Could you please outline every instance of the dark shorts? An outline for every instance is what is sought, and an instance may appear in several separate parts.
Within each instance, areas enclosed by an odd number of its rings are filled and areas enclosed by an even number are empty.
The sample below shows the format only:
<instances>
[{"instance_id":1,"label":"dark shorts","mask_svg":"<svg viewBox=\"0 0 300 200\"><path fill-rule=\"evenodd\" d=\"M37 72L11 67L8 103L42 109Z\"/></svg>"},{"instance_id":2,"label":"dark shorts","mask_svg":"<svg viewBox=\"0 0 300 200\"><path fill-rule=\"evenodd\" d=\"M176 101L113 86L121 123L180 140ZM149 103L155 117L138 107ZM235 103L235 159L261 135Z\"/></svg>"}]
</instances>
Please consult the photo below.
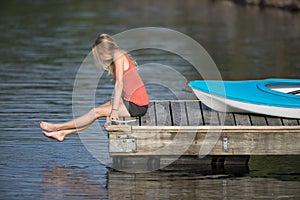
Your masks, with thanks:
<instances>
[{"instance_id":1,"label":"dark shorts","mask_svg":"<svg viewBox=\"0 0 300 200\"><path fill-rule=\"evenodd\" d=\"M148 105L142 106L140 106L136 104L129 101L125 101L124 99L125 108L126 107L132 118L133 117L144 116L146 114L148 107Z\"/></svg>"}]
</instances>

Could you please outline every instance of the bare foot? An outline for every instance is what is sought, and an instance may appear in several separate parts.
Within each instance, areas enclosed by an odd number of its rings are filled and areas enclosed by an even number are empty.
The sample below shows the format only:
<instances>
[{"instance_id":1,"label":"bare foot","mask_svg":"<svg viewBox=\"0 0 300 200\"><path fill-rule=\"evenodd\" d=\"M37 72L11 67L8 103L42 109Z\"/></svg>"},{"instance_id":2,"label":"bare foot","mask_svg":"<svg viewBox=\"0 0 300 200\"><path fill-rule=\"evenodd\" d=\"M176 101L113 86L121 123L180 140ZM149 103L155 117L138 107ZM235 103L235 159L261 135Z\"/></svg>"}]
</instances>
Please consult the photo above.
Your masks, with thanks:
<instances>
[{"instance_id":1,"label":"bare foot","mask_svg":"<svg viewBox=\"0 0 300 200\"><path fill-rule=\"evenodd\" d=\"M47 131L53 132L54 131L58 131L58 130L55 125L55 124L50 123L41 121L40 124L41 129Z\"/></svg>"},{"instance_id":2,"label":"bare foot","mask_svg":"<svg viewBox=\"0 0 300 200\"><path fill-rule=\"evenodd\" d=\"M57 139L56 140L61 142L62 141L63 141L65 136L63 132L65 131L58 131L50 132L42 131L45 136L53 139Z\"/></svg>"}]
</instances>

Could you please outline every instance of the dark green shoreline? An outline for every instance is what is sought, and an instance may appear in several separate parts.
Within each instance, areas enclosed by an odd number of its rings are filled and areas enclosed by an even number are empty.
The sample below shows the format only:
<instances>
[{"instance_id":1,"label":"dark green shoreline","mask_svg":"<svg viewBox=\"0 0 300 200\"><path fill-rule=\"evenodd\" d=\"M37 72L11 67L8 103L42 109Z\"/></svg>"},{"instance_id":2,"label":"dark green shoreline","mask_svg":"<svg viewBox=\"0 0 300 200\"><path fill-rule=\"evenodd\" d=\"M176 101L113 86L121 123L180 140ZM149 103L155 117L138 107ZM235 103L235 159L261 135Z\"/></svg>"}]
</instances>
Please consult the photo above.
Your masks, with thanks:
<instances>
[{"instance_id":1,"label":"dark green shoreline","mask_svg":"<svg viewBox=\"0 0 300 200\"><path fill-rule=\"evenodd\" d=\"M300 0L293 0L289 1L285 0L229 0L227 1L231 1L237 4L243 5L247 5L258 6L262 8L269 7L271 7L285 10L292 11L300 11Z\"/></svg>"}]
</instances>

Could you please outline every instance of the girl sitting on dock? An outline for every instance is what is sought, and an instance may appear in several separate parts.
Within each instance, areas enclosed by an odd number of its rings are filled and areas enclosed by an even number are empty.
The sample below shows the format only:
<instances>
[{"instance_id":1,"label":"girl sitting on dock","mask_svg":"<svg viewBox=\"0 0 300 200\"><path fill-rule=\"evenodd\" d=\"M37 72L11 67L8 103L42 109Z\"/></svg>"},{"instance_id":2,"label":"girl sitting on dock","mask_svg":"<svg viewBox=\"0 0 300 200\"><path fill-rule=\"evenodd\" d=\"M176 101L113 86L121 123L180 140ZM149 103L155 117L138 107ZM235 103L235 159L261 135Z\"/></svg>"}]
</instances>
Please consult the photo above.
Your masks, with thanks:
<instances>
[{"instance_id":1,"label":"girl sitting on dock","mask_svg":"<svg viewBox=\"0 0 300 200\"><path fill-rule=\"evenodd\" d=\"M113 76L115 81L114 90L114 97L112 102L110 101L90 110L89 112L73 120L62 123L52 123L41 121L40 126L44 135L50 138L56 139L58 141L63 141L66 135L85 129L99 117L108 117L112 120L118 120L119 117L130 117L142 116L147 112L149 99L144 84L139 75L136 67L136 63L131 56L121 49L109 35L105 34L101 34L97 38L92 47L92 51L95 63L97 67L104 67Z\"/></svg>"}]
</instances>

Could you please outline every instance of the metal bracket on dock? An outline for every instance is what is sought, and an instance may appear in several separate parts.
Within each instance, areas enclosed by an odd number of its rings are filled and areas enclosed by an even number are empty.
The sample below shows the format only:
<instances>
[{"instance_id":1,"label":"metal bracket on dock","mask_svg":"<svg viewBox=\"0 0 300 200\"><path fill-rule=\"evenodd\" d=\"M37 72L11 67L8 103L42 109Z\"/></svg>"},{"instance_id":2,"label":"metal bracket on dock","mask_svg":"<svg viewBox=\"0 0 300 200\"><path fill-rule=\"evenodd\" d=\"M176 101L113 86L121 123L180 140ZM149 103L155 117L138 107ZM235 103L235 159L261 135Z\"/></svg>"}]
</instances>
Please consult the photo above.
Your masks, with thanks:
<instances>
[{"instance_id":1,"label":"metal bracket on dock","mask_svg":"<svg viewBox=\"0 0 300 200\"><path fill-rule=\"evenodd\" d=\"M223 150L226 152L228 152L228 138L227 137L223 137Z\"/></svg>"},{"instance_id":2,"label":"metal bracket on dock","mask_svg":"<svg viewBox=\"0 0 300 200\"><path fill-rule=\"evenodd\" d=\"M123 135L118 135L117 138L120 139L127 139L131 137L127 134L121 134Z\"/></svg>"},{"instance_id":3,"label":"metal bracket on dock","mask_svg":"<svg viewBox=\"0 0 300 200\"><path fill-rule=\"evenodd\" d=\"M127 134L117 135L117 139L113 139L109 141L109 152L114 153L133 153L137 151L137 147L136 140L135 138L129 137L131 136Z\"/></svg>"}]
</instances>

